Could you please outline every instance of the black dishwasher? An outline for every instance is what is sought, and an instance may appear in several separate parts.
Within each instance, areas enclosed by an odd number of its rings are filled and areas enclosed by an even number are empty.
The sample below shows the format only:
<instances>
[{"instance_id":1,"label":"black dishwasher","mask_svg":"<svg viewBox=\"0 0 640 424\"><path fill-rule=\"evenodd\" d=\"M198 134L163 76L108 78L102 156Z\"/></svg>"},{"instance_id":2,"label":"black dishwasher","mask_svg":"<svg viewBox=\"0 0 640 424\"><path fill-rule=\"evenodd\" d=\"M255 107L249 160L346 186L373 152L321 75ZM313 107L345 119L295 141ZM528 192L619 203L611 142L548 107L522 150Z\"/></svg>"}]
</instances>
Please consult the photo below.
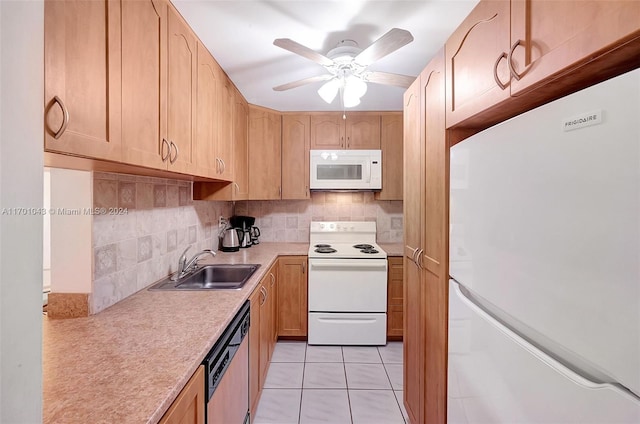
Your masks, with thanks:
<instances>
[{"instance_id":1,"label":"black dishwasher","mask_svg":"<svg viewBox=\"0 0 640 424\"><path fill-rule=\"evenodd\" d=\"M206 417L207 424L243 424L249 422L249 363L248 338L244 337L248 334L250 322L250 302L246 301L206 357L203 363L206 371L205 380L205 393L207 394Z\"/></svg>"}]
</instances>

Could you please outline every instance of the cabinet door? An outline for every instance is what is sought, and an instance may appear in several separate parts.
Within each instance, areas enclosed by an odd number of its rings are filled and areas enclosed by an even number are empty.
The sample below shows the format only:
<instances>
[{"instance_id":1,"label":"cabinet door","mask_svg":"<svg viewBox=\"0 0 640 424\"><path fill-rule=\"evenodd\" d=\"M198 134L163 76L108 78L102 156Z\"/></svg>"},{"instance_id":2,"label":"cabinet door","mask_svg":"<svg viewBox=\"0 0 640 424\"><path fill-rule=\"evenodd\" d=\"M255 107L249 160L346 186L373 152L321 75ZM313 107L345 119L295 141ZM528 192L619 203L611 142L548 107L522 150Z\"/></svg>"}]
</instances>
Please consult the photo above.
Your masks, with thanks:
<instances>
[{"instance_id":1,"label":"cabinet door","mask_svg":"<svg viewBox=\"0 0 640 424\"><path fill-rule=\"evenodd\" d=\"M169 155L169 145L166 138L166 66L167 16L167 4L162 0L146 0L142 1L122 1L122 128L123 162L158 169L166 169Z\"/></svg>"},{"instance_id":2,"label":"cabinet door","mask_svg":"<svg viewBox=\"0 0 640 424\"><path fill-rule=\"evenodd\" d=\"M265 200L280 199L281 195L281 115L273 111L251 106L249 110L249 196L251 200Z\"/></svg>"},{"instance_id":3,"label":"cabinet door","mask_svg":"<svg viewBox=\"0 0 640 424\"><path fill-rule=\"evenodd\" d=\"M307 332L308 309L307 302L308 285L307 276L307 256L297 256L295 257L280 257L279 262L278 301L278 334L281 336L292 336L307 337Z\"/></svg>"},{"instance_id":4,"label":"cabinet door","mask_svg":"<svg viewBox=\"0 0 640 424\"><path fill-rule=\"evenodd\" d=\"M381 116L381 139L382 161L382 191L374 193L377 200L403 200L403 118L402 114L386 114Z\"/></svg>"},{"instance_id":5,"label":"cabinet door","mask_svg":"<svg viewBox=\"0 0 640 424\"><path fill-rule=\"evenodd\" d=\"M425 422L446 424L446 398L447 376L446 362L447 310L448 271L447 266L448 255L446 239L448 228L448 149L445 126L445 89L444 66L441 54L432 61L433 71L429 80L423 80L422 95L425 145L424 202L423 250L418 257L418 262L422 272L422 307L425 342L423 349L425 392Z\"/></svg>"},{"instance_id":6,"label":"cabinet door","mask_svg":"<svg viewBox=\"0 0 640 424\"><path fill-rule=\"evenodd\" d=\"M346 125L346 149L381 149L380 134L380 115L362 115L352 114L347 116Z\"/></svg>"},{"instance_id":7,"label":"cabinet door","mask_svg":"<svg viewBox=\"0 0 640 424\"><path fill-rule=\"evenodd\" d=\"M387 338L398 339L402 338L403 332L403 261L402 257L388 257L388 275L387 298L388 303L387 312Z\"/></svg>"},{"instance_id":8,"label":"cabinet door","mask_svg":"<svg viewBox=\"0 0 640 424\"><path fill-rule=\"evenodd\" d=\"M45 16L45 150L53 151L88 157L113 160L121 160L121 143L120 120L121 115L120 20L120 2L104 0L96 1L57 1L49 0L44 3Z\"/></svg>"},{"instance_id":9,"label":"cabinet door","mask_svg":"<svg viewBox=\"0 0 640 424\"><path fill-rule=\"evenodd\" d=\"M565 72L586 62L614 45L640 36L640 2L624 0L603 1L565 0L546 1L538 0L512 0L511 23L512 62L516 73L520 76L520 80L511 79L511 94L516 95L526 91L542 79L559 72Z\"/></svg>"},{"instance_id":10,"label":"cabinet door","mask_svg":"<svg viewBox=\"0 0 640 424\"><path fill-rule=\"evenodd\" d=\"M270 314L270 334L269 359L270 362L272 357L278 335L278 300L279 272L278 260L270 269L269 274L270 281L269 286L269 300Z\"/></svg>"},{"instance_id":11,"label":"cabinet door","mask_svg":"<svg viewBox=\"0 0 640 424\"><path fill-rule=\"evenodd\" d=\"M255 416L261 391L262 383L260 371L260 338L261 322L260 318L261 304L263 300L263 294L261 290L261 286L258 286L250 296L250 316L249 341L249 404L252 417Z\"/></svg>"},{"instance_id":12,"label":"cabinet door","mask_svg":"<svg viewBox=\"0 0 640 424\"><path fill-rule=\"evenodd\" d=\"M204 365L201 365L188 382L158 424L205 424L205 380Z\"/></svg>"},{"instance_id":13,"label":"cabinet door","mask_svg":"<svg viewBox=\"0 0 640 424\"><path fill-rule=\"evenodd\" d=\"M234 88L230 81L225 75L220 82L219 92L218 127L217 157L219 158L221 165L221 171L218 177L223 180L230 181L233 179L233 171L234 167L232 155L233 143L233 128Z\"/></svg>"},{"instance_id":14,"label":"cabinet door","mask_svg":"<svg viewBox=\"0 0 640 424\"><path fill-rule=\"evenodd\" d=\"M311 122L310 145L311 149L344 149L346 145L344 132L345 124L341 114L329 114L325 115L311 115Z\"/></svg>"},{"instance_id":15,"label":"cabinet door","mask_svg":"<svg viewBox=\"0 0 640 424\"><path fill-rule=\"evenodd\" d=\"M170 5L168 9L167 74L167 134L171 149L169 160L169 169L178 172L190 174L193 168L193 154L195 119L196 103L196 72L197 66L196 37L174 8Z\"/></svg>"},{"instance_id":16,"label":"cabinet door","mask_svg":"<svg viewBox=\"0 0 640 424\"><path fill-rule=\"evenodd\" d=\"M247 103L238 90L234 90L234 112L233 119L234 123L233 132L233 171L234 179L232 200L245 200L249 198L249 171L248 156L249 152L248 145L248 123L249 109Z\"/></svg>"},{"instance_id":17,"label":"cabinet door","mask_svg":"<svg viewBox=\"0 0 640 424\"><path fill-rule=\"evenodd\" d=\"M510 97L509 84L510 75L506 59L509 48L510 6L509 0L498 0L494 1L480 1L447 41L445 46L447 74L447 127L450 127Z\"/></svg>"},{"instance_id":18,"label":"cabinet door","mask_svg":"<svg viewBox=\"0 0 640 424\"><path fill-rule=\"evenodd\" d=\"M217 93L219 73L217 65L213 58L203 44L197 43L197 64L196 123L195 144L194 149L198 175L217 178L220 169L216 154L216 149L218 142L218 135L217 131L218 123L218 97Z\"/></svg>"},{"instance_id":19,"label":"cabinet door","mask_svg":"<svg viewBox=\"0 0 640 424\"><path fill-rule=\"evenodd\" d=\"M310 130L310 115L283 115L282 122L282 199L310 199L309 182L310 174L309 170Z\"/></svg>"},{"instance_id":20,"label":"cabinet door","mask_svg":"<svg viewBox=\"0 0 640 424\"><path fill-rule=\"evenodd\" d=\"M262 294L260 305L260 330L259 369L260 375L259 384L261 389L264 385L269 366L272 332L271 333L272 321L272 317L271 304L268 300L270 279L268 272L267 274L260 283Z\"/></svg>"}]
</instances>

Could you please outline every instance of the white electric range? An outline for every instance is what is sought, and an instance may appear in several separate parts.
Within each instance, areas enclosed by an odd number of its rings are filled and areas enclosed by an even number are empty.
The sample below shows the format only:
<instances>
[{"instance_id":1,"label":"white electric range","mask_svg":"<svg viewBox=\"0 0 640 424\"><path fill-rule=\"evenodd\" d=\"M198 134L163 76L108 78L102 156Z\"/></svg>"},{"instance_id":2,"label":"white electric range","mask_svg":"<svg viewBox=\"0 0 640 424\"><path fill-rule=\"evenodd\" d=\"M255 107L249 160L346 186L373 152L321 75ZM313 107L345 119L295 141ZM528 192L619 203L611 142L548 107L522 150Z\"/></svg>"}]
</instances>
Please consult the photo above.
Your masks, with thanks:
<instances>
[{"instance_id":1,"label":"white electric range","mask_svg":"<svg viewBox=\"0 0 640 424\"><path fill-rule=\"evenodd\" d=\"M309 309L308 343L320 345L386 345L387 271L387 253L376 244L376 222L312 222L310 228L308 305Z\"/></svg>"}]
</instances>

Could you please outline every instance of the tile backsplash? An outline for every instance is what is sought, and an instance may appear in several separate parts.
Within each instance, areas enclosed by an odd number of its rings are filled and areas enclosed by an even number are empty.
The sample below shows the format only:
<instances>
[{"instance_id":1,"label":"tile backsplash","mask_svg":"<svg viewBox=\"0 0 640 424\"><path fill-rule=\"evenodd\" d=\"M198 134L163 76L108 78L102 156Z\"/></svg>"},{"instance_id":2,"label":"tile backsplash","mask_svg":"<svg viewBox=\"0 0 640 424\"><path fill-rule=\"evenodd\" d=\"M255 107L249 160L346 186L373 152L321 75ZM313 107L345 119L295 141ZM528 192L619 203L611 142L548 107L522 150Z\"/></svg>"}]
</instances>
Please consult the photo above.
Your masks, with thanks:
<instances>
[{"instance_id":1,"label":"tile backsplash","mask_svg":"<svg viewBox=\"0 0 640 424\"><path fill-rule=\"evenodd\" d=\"M93 202L95 208L119 208L120 214L98 214L93 217L93 274L90 313L95 314L175 271L179 257L187 246L192 246L189 255L204 249L217 249L218 216L228 217L234 214L255 216L263 242L308 242L310 221L377 221L377 241L383 243L401 242L403 235L402 201L377 201L371 192L341 193L315 192L310 200L256 201L229 202L219 201L192 201L192 183L176 180L105 173L93 173Z\"/></svg>"},{"instance_id":2,"label":"tile backsplash","mask_svg":"<svg viewBox=\"0 0 640 424\"><path fill-rule=\"evenodd\" d=\"M179 257L187 246L193 246L188 253L192 255L203 249L217 248L218 216L230 216L232 203L228 202L214 202L192 201L192 183L183 181L104 173L94 173L93 184L93 203L96 208L122 208L121 214L95 214L93 221L93 288L90 302L93 315L176 270Z\"/></svg>"},{"instance_id":3,"label":"tile backsplash","mask_svg":"<svg viewBox=\"0 0 640 424\"><path fill-rule=\"evenodd\" d=\"M245 201L237 202L235 206L235 214L240 215L247 215L256 217L256 224L259 228L261 233L260 241L271 242L308 242L310 221L377 221L377 242L382 243L391 243L402 242L403 234L402 201L376 201L372 192L337 193L329 192L313 192L310 200Z\"/></svg>"}]
</instances>

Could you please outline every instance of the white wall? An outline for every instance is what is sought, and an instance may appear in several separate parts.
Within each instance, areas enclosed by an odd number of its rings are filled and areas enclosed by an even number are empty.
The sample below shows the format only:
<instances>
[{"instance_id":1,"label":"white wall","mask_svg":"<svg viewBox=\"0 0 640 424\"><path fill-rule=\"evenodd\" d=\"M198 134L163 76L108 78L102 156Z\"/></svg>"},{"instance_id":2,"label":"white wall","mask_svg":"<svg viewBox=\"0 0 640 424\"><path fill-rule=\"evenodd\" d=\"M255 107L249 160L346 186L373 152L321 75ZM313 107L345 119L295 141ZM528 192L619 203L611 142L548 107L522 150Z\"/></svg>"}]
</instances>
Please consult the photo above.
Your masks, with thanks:
<instances>
[{"instance_id":1,"label":"white wall","mask_svg":"<svg viewBox=\"0 0 640 424\"><path fill-rule=\"evenodd\" d=\"M41 207L43 203L43 68L44 10L42 1L15 1L1 0L0 5L0 123L0 208ZM42 355L41 351L42 327L42 234L43 220L41 215L14 216L0 214L0 422L4 424L34 424L42 421Z\"/></svg>"}]
</instances>

